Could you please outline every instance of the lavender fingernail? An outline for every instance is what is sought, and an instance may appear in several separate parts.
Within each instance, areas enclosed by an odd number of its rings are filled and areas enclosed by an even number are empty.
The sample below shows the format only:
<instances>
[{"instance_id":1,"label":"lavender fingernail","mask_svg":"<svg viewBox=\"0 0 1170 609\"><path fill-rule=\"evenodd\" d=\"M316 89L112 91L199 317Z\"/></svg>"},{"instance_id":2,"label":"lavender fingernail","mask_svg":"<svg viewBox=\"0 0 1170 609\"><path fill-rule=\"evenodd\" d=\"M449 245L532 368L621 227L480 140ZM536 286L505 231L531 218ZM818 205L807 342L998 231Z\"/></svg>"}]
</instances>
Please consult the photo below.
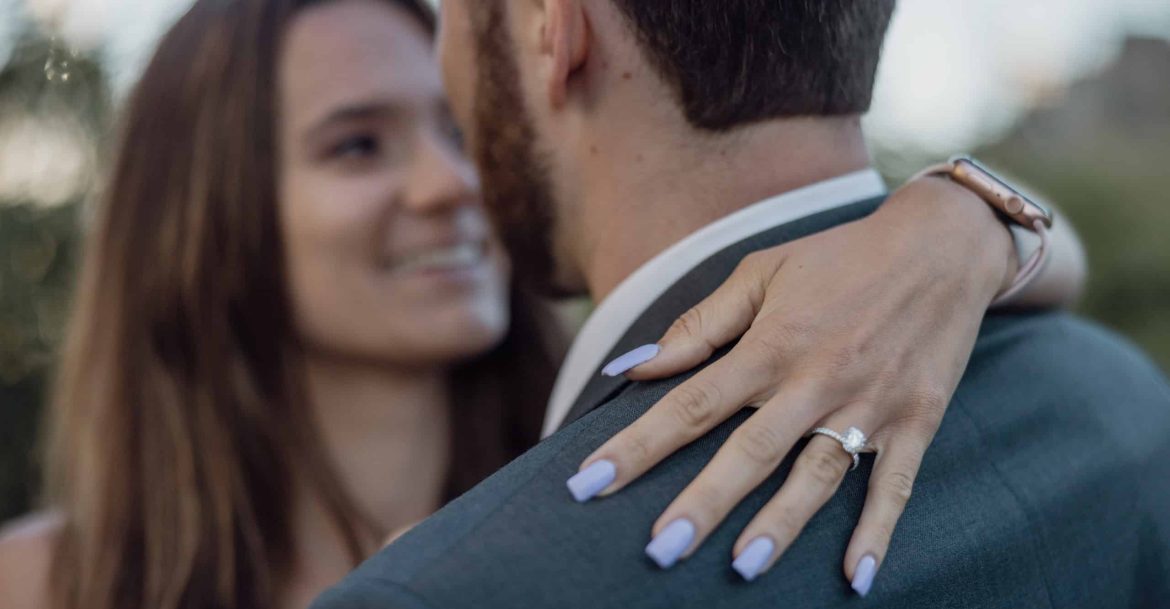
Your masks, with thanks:
<instances>
[{"instance_id":1,"label":"lavender fingernail","mask_svg":"<svg viewBox=\"0 0 1170 609\"><path fill-rule=\"evenodd\" d=\"M661 569L668 569L673 566L693 541L695 534L695 527L689 520L679 519L672 522L659 533L645 548L645 552Z\"/></svg>"},{"instance_id":2,"label":"lavender fingernail","mask_svg":"<svg viewBox=\"0 0 1170 609\"><path fill-rule=\"evenodd\" d=\"M651 360L658 356L661 350L660 346L656 344L649 344L637 348L615 359L603 368L602 375L609 377L615 377L623 374L634 368Z\"/></svg>"},{"instance_id":3,"label":"lavender fingernail","mask_svg":"<svg viewBox=\"0 0 1170 609\"><path fill-rule=\"evenodd\" d=\"M746 581L751 582L758 576L771 557L775 549L775 543L768 537L759 537L752 541L733 562L732 566Z\"/></svg>"},{"instance_id":4,"label":"lavender fingernail","mask_svg":"<svg viewBox=\"0 0 1170 609\"><path fill-rule=\"evenodd\" d=\"M851 583L852 589L863 598L870 592L876 572L876 558L872 555L866 554L859 562L855 570L855 573Z\"/></svg>"},{"instance_id":5,"label":"lavender fingernail","mask_svg":"<svg viewBox=\"0 0 1170 609\"><path fill-rule=\"evenodd\" d=\"M609 460L600 460L593 463L570 478L567 482L568 489L577 502L584 503L595 497L599 493L614 482L616 475L616 466Z\"/></svg>"}]
</instances>

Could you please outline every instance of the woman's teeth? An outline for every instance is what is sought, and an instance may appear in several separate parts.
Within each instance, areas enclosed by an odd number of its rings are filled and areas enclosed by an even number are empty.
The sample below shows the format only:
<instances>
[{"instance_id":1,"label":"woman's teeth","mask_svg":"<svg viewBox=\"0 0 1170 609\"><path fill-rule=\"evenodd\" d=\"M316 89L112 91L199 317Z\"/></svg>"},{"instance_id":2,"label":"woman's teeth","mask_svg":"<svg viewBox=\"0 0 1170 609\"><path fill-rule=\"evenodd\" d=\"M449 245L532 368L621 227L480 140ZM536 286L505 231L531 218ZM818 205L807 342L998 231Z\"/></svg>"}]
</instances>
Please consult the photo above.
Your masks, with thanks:
<instances>
[{"instance_id":1,"label":"woman's teeth","mask_svg":"<svg viewBox=\"0 0 1170 609\"><path fill-rule=\"evenodd\" d=\"M393 270L404 273L457 270L476 265L484 258L484 248L478 244L462 244L449 247L437 248L421 251L405 258L393 265Z\"/></svg>"}]
</instances>

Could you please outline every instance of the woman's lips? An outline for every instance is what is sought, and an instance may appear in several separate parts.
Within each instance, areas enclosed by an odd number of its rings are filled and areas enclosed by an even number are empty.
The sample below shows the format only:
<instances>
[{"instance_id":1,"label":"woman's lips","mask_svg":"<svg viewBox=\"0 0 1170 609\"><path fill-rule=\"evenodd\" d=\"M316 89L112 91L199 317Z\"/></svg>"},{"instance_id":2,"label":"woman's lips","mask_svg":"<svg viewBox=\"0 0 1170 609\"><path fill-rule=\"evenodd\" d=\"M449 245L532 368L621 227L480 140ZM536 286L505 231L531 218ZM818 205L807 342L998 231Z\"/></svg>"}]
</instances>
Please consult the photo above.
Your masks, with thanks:
<instances>
[{"instance_id":1,"label":"woman's lips","mask_svg":"<svg viewBox=\"0 0 1170 609\"><path fill-rule=\"evenodd\" d=\"M384 268L396 274L409 274L457 271L471 269L481 264L487 257L486 242L464 242L458 244L438 246L415 250L408 254L400 255L389 260Z\"/></svg>"}]
</instances>

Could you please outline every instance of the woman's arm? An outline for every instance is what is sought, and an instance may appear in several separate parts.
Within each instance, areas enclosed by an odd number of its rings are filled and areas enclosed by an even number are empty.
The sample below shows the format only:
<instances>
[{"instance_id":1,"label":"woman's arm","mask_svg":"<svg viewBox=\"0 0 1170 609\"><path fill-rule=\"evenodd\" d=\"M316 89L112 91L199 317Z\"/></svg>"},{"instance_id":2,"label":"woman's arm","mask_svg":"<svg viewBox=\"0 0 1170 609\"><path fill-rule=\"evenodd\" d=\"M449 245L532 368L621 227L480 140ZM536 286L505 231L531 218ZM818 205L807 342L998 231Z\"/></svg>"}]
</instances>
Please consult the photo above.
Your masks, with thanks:
<instances>
[{"instance_id":1,"label":"woman's arm","mask_svg":"<svg viewBox=\"0 0 1170 609\"><path fill-rule=\"evenodd\" d=\"M656 522L652 535L683 516L696 525L689 555L746 495L769 475L804 434L819 426L843 432L852 425L868 433L868 449L878 453L865 506L842 566L861 594L885 555L893 531L910 496L921 459L934 436L972 352L983 317L993 300L1013 283L1021 263L1015 241L997 215L973 193L947 180L927 178L913 181L894 193L880 209L865 219L748 256L722 287L679 319L661 340L658 356L627 373L637 381L679 374L707 360L719 348L741 338L729 353L682 384L583 462L582 469L613 473L611 483L597 494L614 494L675 451L708 432L748 404L759 407ZM835 490L853 460L835 440L817 434L802 451L784 485L742 533L734 552L750 564L735 564L748 580L770 567ZM1076 300L1083 284L1083 254L1073 231L1058 217L1051 256L1045 269L1010 305L1060 306Z\"/></svg>"}]
</instances>

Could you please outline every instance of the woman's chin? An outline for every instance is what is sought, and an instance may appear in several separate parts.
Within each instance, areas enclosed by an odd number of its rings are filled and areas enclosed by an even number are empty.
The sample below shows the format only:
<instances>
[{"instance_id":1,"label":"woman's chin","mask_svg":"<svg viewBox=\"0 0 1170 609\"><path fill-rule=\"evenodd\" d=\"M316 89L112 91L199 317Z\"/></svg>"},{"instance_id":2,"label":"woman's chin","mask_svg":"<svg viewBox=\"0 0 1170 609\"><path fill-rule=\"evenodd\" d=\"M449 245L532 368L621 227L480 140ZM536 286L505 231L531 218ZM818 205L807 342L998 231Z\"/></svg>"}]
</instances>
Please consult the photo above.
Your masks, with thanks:
<instances>
[{"instance_id":1,"label":"woman's chin","mask_svg":"<svg viewBox=\"0 0 1170 609\"><path fill-rule=\"evenodd\" d=\"M421 358L440 365L453 364L476 358L486 354L502 343L508 331L508 320L506 315L470 315L459 319L447 320L445 322L419 326L426 331L424 335L416 337L415 346Z\"/></svg>"},{"instance_id":2,"label":"woman's chin","mask_svg":"<svg viewBox=\"0 0 1170 609\"><path fill-rule=\"evenodd\" d=\"M451 343L447 350L446 357L449 361L458 362L476 358L486 354L501 344L505 338L506 332L485 328L481 328L474 332L468 332Z\"/></svg>"}]
</instances>

